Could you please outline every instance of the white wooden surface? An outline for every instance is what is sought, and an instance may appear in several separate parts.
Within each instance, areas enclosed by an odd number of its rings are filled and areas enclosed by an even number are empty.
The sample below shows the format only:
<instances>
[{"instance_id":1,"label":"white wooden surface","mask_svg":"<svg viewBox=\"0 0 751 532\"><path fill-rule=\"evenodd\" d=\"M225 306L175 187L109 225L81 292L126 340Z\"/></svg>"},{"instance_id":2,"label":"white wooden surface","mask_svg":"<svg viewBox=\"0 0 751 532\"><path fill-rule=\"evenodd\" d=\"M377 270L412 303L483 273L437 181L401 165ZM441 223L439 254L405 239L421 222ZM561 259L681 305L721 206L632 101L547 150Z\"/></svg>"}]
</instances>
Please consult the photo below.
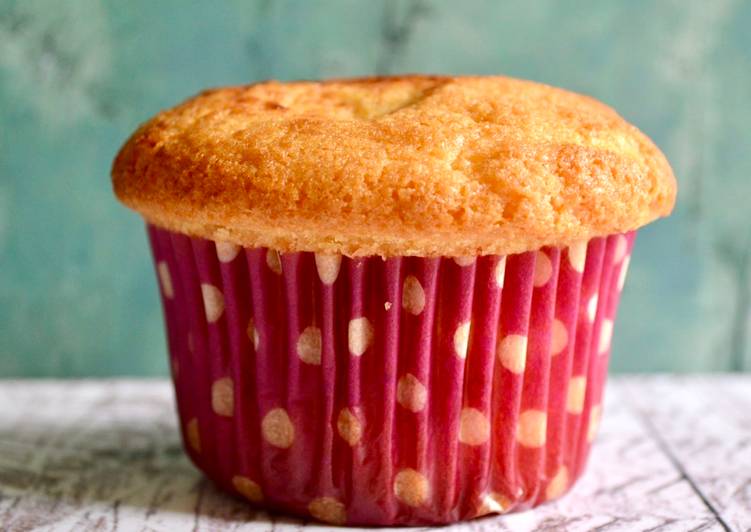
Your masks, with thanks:
<instances>
[{"instance_id":1,"label":"white wooden surface","mask_svg":"<svg viewBox=\"0 0 751 532\"><path fill-rule=\"evenodd\" d=\"M220 493L194 469L182 452L176 430L170 384L164 381L0 381L0 531L52 530L247 531L273 530L284 532L306 528L322 530L328 527L253 511L241 501ZM454 531L608 530L613 531L751 530L751 378L738 376L613 378L609 385L603 422L586 474L570 494L558 502L523 513L485 518L446 529Z\"/></svg>"}]
</instances>

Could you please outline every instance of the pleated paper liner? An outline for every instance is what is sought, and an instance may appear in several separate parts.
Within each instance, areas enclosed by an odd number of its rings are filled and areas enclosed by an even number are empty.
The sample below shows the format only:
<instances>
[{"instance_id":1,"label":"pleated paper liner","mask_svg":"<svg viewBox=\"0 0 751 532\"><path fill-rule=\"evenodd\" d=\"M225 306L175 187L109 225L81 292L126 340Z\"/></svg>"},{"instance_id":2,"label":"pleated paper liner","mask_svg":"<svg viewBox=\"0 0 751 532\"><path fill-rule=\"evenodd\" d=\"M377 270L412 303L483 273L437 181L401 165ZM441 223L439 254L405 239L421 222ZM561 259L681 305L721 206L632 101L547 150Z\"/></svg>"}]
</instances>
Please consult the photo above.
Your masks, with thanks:
<instances>
[{"instance_id":1,"label":"pleated paper liner","mask_svg":"<svg viewBox=\"0 0 751 532\"><path fill-rule=\"evenodd\" d=\"M161 288L180 420L186 449L195 464L218 485L262 507L338 524L380 525L446 523L492 513L524 509L563 495L582 472L601 416L601 403L616 309L635 234L615 235L566 249L549 248L506 257L452 258L356 258L241 248L148 227Z\"/></svg>"}]
</instances>

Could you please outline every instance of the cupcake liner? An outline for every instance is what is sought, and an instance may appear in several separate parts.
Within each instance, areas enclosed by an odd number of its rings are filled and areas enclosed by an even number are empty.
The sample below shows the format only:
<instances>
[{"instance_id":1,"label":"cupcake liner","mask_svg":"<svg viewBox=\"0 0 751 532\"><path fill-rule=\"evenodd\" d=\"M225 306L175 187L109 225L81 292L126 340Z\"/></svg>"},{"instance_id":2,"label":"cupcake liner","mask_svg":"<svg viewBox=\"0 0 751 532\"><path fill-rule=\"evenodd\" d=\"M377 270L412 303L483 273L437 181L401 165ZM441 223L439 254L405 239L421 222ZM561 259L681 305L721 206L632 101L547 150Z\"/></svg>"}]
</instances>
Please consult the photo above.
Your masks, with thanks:
<instances>
[{"instance_id":1,"label":"cupcake liner","mask_svg":"<svg viewBox=\"0 0 751 532\"><path fill-rule=\"evenodd\" d=\"M524 509L564 494L583 470L599 418L615 312L635 234L614 235L565 249L548 248L506 257L450 258L354 258L242 248L147 227L161 288L178 410L185 447L193 462L221 487L263 507L338 524L382 525L447 523L491 513Z\"/></svg>"}]
</instances>

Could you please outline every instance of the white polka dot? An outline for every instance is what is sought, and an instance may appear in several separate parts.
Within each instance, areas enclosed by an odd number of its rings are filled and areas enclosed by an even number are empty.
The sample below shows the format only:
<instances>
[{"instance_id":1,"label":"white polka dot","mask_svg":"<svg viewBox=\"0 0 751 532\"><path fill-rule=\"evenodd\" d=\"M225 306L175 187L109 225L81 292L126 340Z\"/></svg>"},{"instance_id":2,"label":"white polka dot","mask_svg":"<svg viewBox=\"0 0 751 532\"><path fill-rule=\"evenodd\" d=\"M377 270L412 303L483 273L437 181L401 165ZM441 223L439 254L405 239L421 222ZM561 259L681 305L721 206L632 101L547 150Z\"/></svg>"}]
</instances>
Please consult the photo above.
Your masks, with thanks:
<instances>
[{"instance_id":1,"label":"white polka dot","mask_svg":"<svg viewBox=\"0 0 751 532\"><path fill-rule=\"evenodd\" d=\"M167 299L172 299L174 296L174 290L171 276L170 271L168 265L165 261L160 261L157 265L158 274L160 281L161 288L164 295Z\"/></svg>"},{"instance_id":2,"label":"white polka dot","mask_svg":"<svg viewBox=\"0 0 751 532\"><path fill-rule=\"evenodd\" d=\"M533 448L537 448L543 446L546 441L546 433L547 417L545 412L537 410L526 410L521 413L519 417L516 434L517 441L523 446Z\"/></svg>"},{"instance_id":3,"label":"white polka dot","mask_svg":"<svg viewBox=\"0 0 751 532\"><path fill-rule=\"evenodd\" d=\"M614 264L617 264L623 260L627 252L627 248L628 244L626 237L623 235L618 235L615 246L613 261Z\"/></svg>"},{"instance_id":4,"label":"white polka dot","mask_svg":"<svg viewBox=\"0 0 751 532\"><path fill-rule=\"evenodd\" d=\"M323 284L330 285L334 284L339 274L341 263L341 255L322 254L316 253L315 256L315 262L317 271L320 279Z\"/></svg>"},{"instance_id":5,"label":"white polka dot","mask_svg":"<svg viewBox=\"0 0 751 532\"><path fill-rule=\"evenodd\" d=\"M419 281L416 277L410 275L405 278L403 288L402 306L408 313L415 315L419 315L423 310L425 306L425 293L423 288Z\"/></svg>"},{"instance_id":6,"label":"white polka dot","mask_svg":"<svg viewBox=\"0 0 751 532\"><path fill-rule=\"evenodd\" d=\"M602 320L600 333L598 347L598 354L604 354L608 352L610 348L612 338L613 330L613 320L604 319Z\"/></svg>"},{"instance_id":7,"label":"white polka dot","mask_svg":"<svg viewBox=\"0 0 751 532\"><path fill-rule=\"evenodd\" d=\"M400 378L397 384L397 401L403 407L413 412L418 412L424 409L426 404L428 395L426 387L413 375L408 373Z\"/></svg>"},{"instance_id":8,"label":"white polka dot","mask_svg":"<svg viewBox=\"0 0 751 532\"><path fill-rule=\"evenodd\" d=\"M321 361L322 342L321 331L318 327L312 326L308 326L299 336L296 347L297 354L302 361L308 364L316 365L320 365Z\"/></svg>"},{"instance_id":9,"label":"white polka dot","mask_svg":"<svg viewBox=\"0 0 751 532\"><path fill-rule=\"evenodd\" d=\"M470 256L465 256L461 257L454 257L453 259L455 263L461 267L464 267L469 266L475 263L476 257Z\"/></svg>"},{"instance_id":10,"label":"white polka dot","mask_svg":"<svg viewBox=\"0 0 751 532\"><path fill-rule=\"evenodd\" d=\"M536 256L533 283L535 287L541 287L548 283L552 275L552 264L550 259L544 251L537 251Z\"/></svg>"},{"instance_id":11,"label":"white polka dot","mask_svg":"<svg viewBox=\"0 0 751 532\"><path fill-rule=\"evenodd\" d=\"M268 249L266 255L266 261L267 265L271 271L278 275L282 273L282 265L279 253L276 250Z\"/></svg>"},{"instance_id":12,"label":"white polka dot","mask_svg":"<svg viewBox=\"0 0 751 532\"><path fill-rule=\"evenodd\" d=\"M409 506L416 507L420 506L426 502L429 496L429 486L427 478L421 473L411 468L407 468L399 471L395 477L394 484L394 493L397 499Z\"/></svg>"},{"instance_id":13,"label":"white polka dot","mask_svg":"<svg viewBox=\"0 0 751 532\"><path fill-rule=\"evenodd\" d=\"M593 442L597 434L600 422L601 417L602 409L600 405L596 405L591 407L590 411L588 427L587 432L587 442Z\"/></svg>"},{"instance_id":14,"label":"white polka dot","mask_svg":"<svg viewBox=\"0 0 751 532\"><path fill-rule=\"evenodd\" d=\"M233 416L234 410L234 393L233 380L228 377L216 379L212 385L211 395L212 399L212 409L217 415L229 417Z\"/></svg>"},{"instance_id":15,"label":"white polka dot","mask_svg":"<svg viewBox=\"0 0 751 532\"><path fill-rule=\"evenodd\" d=\"M596 315L598 303L598 294L596 293L592 295L587 304L587 316L590 322L594 322Z\"/></svg>"},{"instance_id":16,"label":"white polka dot","mask_svg":"<svg viewBox=\"0 0 751 532\"><path fill-rule=\"evenodd\" d=\"M568 248L568 259L571 266L575 271L582 273L584 270L586 260L587 248L587 242L579 242L574 244Z\"/></svg>"},{"instance_id":17,"label":"white polka dot","mask_svg":"<svg viewBox=\"0 0 751 532\"><path fill-rule=\"evenodd\" d=\"M295 429L286 411L282 408L274 408L267 413L264 417L261 424L262 434L265 440L270 444L276 447L285 449L290 447L294 441L295 437Z\"/></svg>"},{"instance_id":18,"label":"white polka dot","mask_svg":"<svg viewBox=\"0 0 751 532\"><path fill-rule=\"evenodd\" d=\"M467 321L459 324L455 331L453 339L455 354L461 358L466 358L468 346L470 329L471 322Z\"/></svg>"},{"instance_id":19,"label":"white polka dot","mask_svg":"<svg viewBox=\"0 0 751 532\"><path fill-rule=\"evenodd\" d=\"M236 491L252 502L260 503L263 499L263 493L259 484L247 477L237 475L232 478L232 483Z\"/></svg>"},{"instance_id":20,"label":"white polka dot","mask_svg":"<svg viewBox=\"0 0 751 532\"><path fill-rule=\"evenodd\" d=\"M215 286L208 284L201 284L201 290L205 313L206 321L210 323L216 322L222 315L224 311L224 298L222 292Z\"/></svg>"},{"instance_id":21,"label":"white polka dot","mask_svg":"<svg viewBox=\"0 0 751 532\"><path fill-rule=\"evenodd\" d=\"M524 371L526 364L527 336L511 334L504 337L499 344L497 351L499 359L504 367L513 373L520 374Z\"/></svg>"},{"instance_id":22,"label":"white polka dot","mask_svg":"<svg viewBox=\"0 0 751 532\"><path fill-rule=\"evenodd\" d=\"M481 497L481 501L477 516L486 515L492 513L500 513L500 514L508 512L513 503L509 498L502 494L496 492L492 492Z\"/></svg>"},{"instance_id":23,"label":"white polka dot","mask_svg":"<svg viewBox=\"0 0 751 532\"><path fill-rule=\"evenodd\" d=\"M551 354L554 356L562 352L568 344L569 336L566 326L562 321L556 318L552 324Z\"/></svg>"},{"instance_id":24,"label":"white polka dot","mask_svg":"<svg viewBox=\"0 0 751 532\"><path fill-rule=\"evenodd\" d=\"M348 331L348 344L350 353L355 356L360 356L364 354L372 343L374 335L374 330L369 320L365 317L353 319L349 322Z\"/></svg>"},{"instance_id":25,"label":"white polka dot","mask_svg":"<svg viewBox=\"0 0 751 532\"><path fill-rule=\"evenodd\" d=\"M506 256L500 258L500 259L496 265L494 272L494 276L495 280L497 286L502 289L504 286L505 275L506 265Z\"/></svg>"},{"instance_id":26,"label":"white polka dot","mask_svg":"<svg viewBox=\"0 0 751 532\"><path fill-rule=\"evenodd\" d=\"M550 500L557 499L565 493L569 485L569 474L566 466L560 466L554 477L551 479L546 488L545 493L546 500Z\"/></svg>"},{"instance_id":27,"label":"white polka dot","mask_svg":"<svg viewBox=\"0 0 751 532\"><path fill-rule=\"evenodd\" d=\"M188 442L189 446L197 453L201 453L201 447L200 434L198 422L197 418L193 418L189 420L186 426L186 435Z\"/></svg>"},{"instance_id":28,"label":"white polka dot","mask_svg":"<svg viewBox=\"0 0 751 532\"><path fill-rule=\"evenodd\" d=\"M388 311L392 308L392 303L388 301L387 300L384 304L384 308L387 312Z\"/></svg>"},{"instance_id":29,"label":"white polka dot","mask_svg":"<svg viewBox=\"0 0 751 532\"><path fill-rule=\"evenodd\" d=\"M618 290L621 292L624 286L629 265L630 265L630 255L625 257L620 268L619 275L617 283Z\"/></svg>"},{"instance_id":30,"label":"white polka dot","mask_svg":"<svg viewBox=\"0 0 751 532\"><path fill-rule=\"evenodd\" d=\"M217 256L220 262L227 263L231 262L237 257L239 253L241 248L237 245L232 243L222 242L216 242L215 244Z\"/></svg>"},{"instance_id":31,"label":"white polka dot","mask_svg":"<svg viewBox=\"0 0 751 532\"><path fill-rule=\"evenodd\" d=\"M568 386L566 408L567 412L576 415L581 414L583 410L586 393L587 378L584 376L575 376L570 379Z\"/></svg>"},{"instance_id":32,"label":"white polka dot","mask_svg":"<svg viewBox=\"0 0 751 532\"><path fill-rule=\"evenodd\" d=\"M459 441L467 445L474 446L480 445L487 442L490 436L490 422L484 413L474 408L465 408L461 410L460 420Z\"/></svg>"},{"instance_id":33,"label":"white polka dot","mask_svg":"<svg viewBox=\"0 0 751 532\"><path fill-rule=\"evenodd\" d=\"M258 329L255 326L253 318L250 318L248 324L246 331L247 336L253 343L254 348L257 352L260 342L260 337Z\"/></svg>"},{"instance_id":34,"label":"white polka dot","mask_svg":"<svg viewBox=\"0 0 751 532\"><path fill-rule=\"evenodd\" d=\"M343 408L339 413L337 420L337 429L340 436L351 446L357 445L362 437L363 431L362 425L354 411L348 408Z\"/></svg>"},{"instance_id":35,"label":"white polka dot","mask_svg":"<svg viewBox=\"0 0 751 532\"><path fill-rule=\"evenodd\" d=\"M308 506L308 510L311 516L320 521L332 524L341 525L345 523L347 518L345 504L332 497L319 497L310 502Z\"/></svg>"}]
</instances>

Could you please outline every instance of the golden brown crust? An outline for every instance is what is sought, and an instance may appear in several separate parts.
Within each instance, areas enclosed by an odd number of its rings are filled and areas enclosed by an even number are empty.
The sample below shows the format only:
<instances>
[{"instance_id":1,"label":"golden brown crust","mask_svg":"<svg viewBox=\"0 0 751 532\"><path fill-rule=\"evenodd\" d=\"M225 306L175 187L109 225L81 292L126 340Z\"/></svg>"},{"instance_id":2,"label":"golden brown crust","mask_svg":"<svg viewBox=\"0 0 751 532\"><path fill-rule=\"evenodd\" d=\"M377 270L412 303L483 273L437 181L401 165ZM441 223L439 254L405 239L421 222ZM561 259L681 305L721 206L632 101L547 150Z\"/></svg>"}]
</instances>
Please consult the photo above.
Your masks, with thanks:
<instances>
[{"instance_id":1,"label":"golden brown crust","mask_svg":"<svg viewBox=\"0 0 751 532\"><path fill-rule=\"evenodd\" d=\"M116 157L112 173L116 195L152 223L183 233L250 246L266 246L286 251L311 251L363 255L454 256L515 253L548 245L565 245L593 237L634 229L671 212L675 199L676 181L664 156L649 139L606 106L590 98L540 84L501 77L404 77L284 83L272 82L207 91L153 118L135 132Z\"/></svg>"}]
</instances>

